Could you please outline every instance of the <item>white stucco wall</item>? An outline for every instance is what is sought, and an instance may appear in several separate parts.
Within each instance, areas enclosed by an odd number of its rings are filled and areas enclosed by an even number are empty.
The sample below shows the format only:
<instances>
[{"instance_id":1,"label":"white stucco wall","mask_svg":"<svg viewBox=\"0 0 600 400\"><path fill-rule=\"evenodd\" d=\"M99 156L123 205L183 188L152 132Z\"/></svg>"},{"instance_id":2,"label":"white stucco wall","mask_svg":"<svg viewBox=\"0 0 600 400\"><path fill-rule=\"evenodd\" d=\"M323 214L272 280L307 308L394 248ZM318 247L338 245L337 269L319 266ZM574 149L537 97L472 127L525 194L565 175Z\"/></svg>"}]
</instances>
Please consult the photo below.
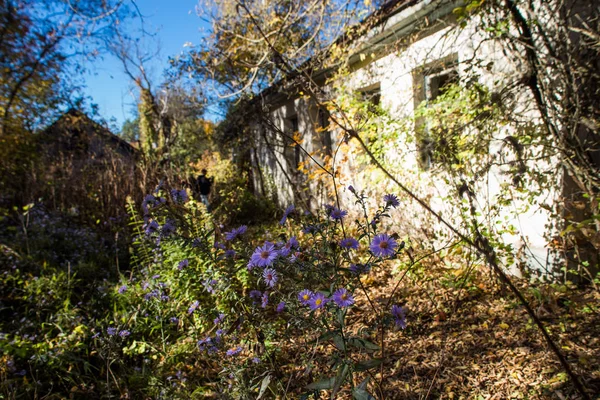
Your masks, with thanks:
<instances>
[{"instance_id":1,"label":"white stucco wall","mask_svg":"<svg viewBox=\"0 0 600 400\"><path fill-rule=\"evenodd\" d=\"M456 54L460 76L466 76L467 62L479 57L488 68L471 67L469 74L479 74L478 81L493 90L514 78L520 67L504 56L501 48L495 47L494 42L484 41L482 36L477 30L477 21L472 21L465 29L456 29L451 17L439 22L434 32L412 41L352 72L341 84L346 91L356 91L378 84L381 92L381 105L394 117L400 119L411 116L414 111L413 86L413 72L427 63ZM549 213L535 204L529 207L524 201L517 200L503 207L493 218L479 217L481 226L493 231L506 230L513 225L515 232L502 234L502 241L513 246L515 254L519 253L530 265L540 268L547 264L546 227L550 221ZM422 170L419 166L416 140L400 139L385 151L386 159L398 161L403 177L413 177L405 184L426 200L432 208L453 222L460 223L455 219L461 200L456 199L456 203L449 203L446 197L449 188L432 172ZM309 100L298 98L276 107L271 113L271 117L284 131L290 128L284 126L291 116L297 116L302 137L302 145L309 154L317 150L316 107ZM371 168L357 169L356 155L351 151L346 161L337 165L344 172L339 176L343 187L351 184L374 198L388 191L397 192L395 186ZM486 176L487 186L477 194L477 203L483 212L496 208L496 197L504 186L512 184L500 167L493 167ZM273 155L262 149L260 165L272 175L278 195L278 201L283 206L297 201L283 172L274 170ZM413 202L409 209L408 204L401 217L409 219L415 224L432 223L431 218ZM318 207L326 198L326 194L319 186L309 181L304 188L314 194L310 201L310 207ZM432 2L426 1L393 17L387 26L400 23L402 18L411 19L417 13L423 13L423 6ZM521 104L519 114L535 121L539 116L528 108L531 102L526 93L516 103ZM501 151L502 138L510 134L510 127L498 127L498 143L490 148L490 152ZM288 175L294 175L293 167L285 164L285 157L280 154L276 156ZM540 196L539 203L551 204L557 193L548 193ZM341 198L348 206L354 202L351 194L342 189ZM367 49L364 57L371 57ZM434 221L432 227L441 227Z\"/></svg>"}]
</instances>

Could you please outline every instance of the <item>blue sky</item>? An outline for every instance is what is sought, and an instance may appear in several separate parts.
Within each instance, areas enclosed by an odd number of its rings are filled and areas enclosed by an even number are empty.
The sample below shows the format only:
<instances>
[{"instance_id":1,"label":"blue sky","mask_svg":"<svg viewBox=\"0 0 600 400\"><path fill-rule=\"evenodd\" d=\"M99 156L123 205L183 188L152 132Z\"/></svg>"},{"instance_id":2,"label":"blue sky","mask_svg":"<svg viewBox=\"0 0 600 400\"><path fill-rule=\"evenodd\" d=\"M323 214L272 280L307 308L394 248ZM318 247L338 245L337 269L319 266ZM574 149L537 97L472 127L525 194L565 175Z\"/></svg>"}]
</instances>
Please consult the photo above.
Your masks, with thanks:
<instances>
[{"instance_id":1,"label":"blue sky","mask_svg":"<svg viewBox=\"0 0 600 400\"><path fill-rule=\"evenodd\" d=\"M156 39L161 53L150 65L150 73L154 82L160 82L163 70L168 66L168 57L177 55L184 50L184 43L189 42L196 44L201 40L202 36L201 26L203 25L195 10L198 0L138 0L137 4L144 17L147 31L156 32ZM116 124L119 128L127 118L131 118L131 113L135 105L135 91L130 79L125 75L121 62L109 55L105 55L86 66L89 71L84 77L86 85L85 93L91 97L91 102L98 105L100 116L110 123L114 117Z\"/></svg>"}]
</instances>

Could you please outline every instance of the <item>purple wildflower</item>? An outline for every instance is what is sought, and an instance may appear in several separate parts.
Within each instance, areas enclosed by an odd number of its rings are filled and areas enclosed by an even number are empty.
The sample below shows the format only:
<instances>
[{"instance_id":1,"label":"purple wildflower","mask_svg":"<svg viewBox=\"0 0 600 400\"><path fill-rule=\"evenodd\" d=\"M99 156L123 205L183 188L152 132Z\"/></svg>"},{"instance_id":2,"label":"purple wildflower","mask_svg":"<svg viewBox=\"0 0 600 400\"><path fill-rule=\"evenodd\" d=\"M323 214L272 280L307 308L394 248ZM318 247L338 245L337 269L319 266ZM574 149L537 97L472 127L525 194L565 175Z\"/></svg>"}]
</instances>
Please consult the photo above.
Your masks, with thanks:
<instances>
[{"instance_id":1,"label":"purple wildflower","mask_svg":"<svg viewBox=\"0 0 600 400\"><path fill-rule=\"evenodd\" d=\"M192 303L188 310L188 314L192 314L198 307L199 305L199 301L197 300Z\"/></svg>"},{"instance_id":2,"label":"purple wildflower","mask_svg":"<svg viewBox=\"0 0 600 400\"><path fill-rule=\"evenodd\" d=\"M117 332L117 328L113 327L109 327L108 329L107 327L107 334L111 336L115 335Z\"/></svg>"},{"instance_id":3,"label":"purple wildflower","mask_svg":"<svg viewBox=\"0 0 600 400\"><path fill-rule=\"evenodd\" d=\"M159 279L160 278L160 274L156 274L152 276L152 279Z\"/></svg>"},{"instance_id":4,"label":"purple wildflower","mask_svg":"<svg viewBox=\"0 0 600 400\"><path fill-rule=\"evenodd\" d=\"M381 234L374 237L370 245L370 249L373 254L377 257L390 257L395 254L395 250L398 245L396 241L392 238L386 234Z\"/></svg>"},{"instance_id":5,"label":"purple wildflower","mask_svg":"<svg viewBox=\"0 0 600 400\"><path fill-rule=\"evenodd\" d=\"M261 301L261 306L262 308L266 308L268 304L268 301L269 293L265 291L262 296Z\"/></svg>"},{"instance_id":6,"label":"purple wildflower","mask_svg":"<svg viewBox=\"0 0 600 400\"><path fill-rule=\"evenodd\" d=\"M289 215L294 211L295 211L295 206L293 205L289 205L284 212L284 214L281 220L280 221L280 225L284 225Z\"/></svg>"},{"instance_id":7,"label":"purple wildflower","mask_svg":"<svg viewBox=\"0 0 600 400\"><path fill-rule=\"evenodd\" d=\"M225 319L225 315L224 313L220 313L217 318L214 319L214 324L216 325L220 323Z\"/></svg>"},{"instance_id":8,"label":"purple wildflower","mask_svg":"<svg viewBox=\"0 0 600 400\"><path fill-rule=\"evenodd\" d=\"M350 238L345 238L341 240L339 244L342 248L349 249L358 249L359 244L357 240L353 238L349 237Z\"/></svg>"},{"instance_id":9,"label":"purple wildflower","mask_svg":"<svg viewBox=\"0 0 600 400\"><path fill-rule=\"evenodd\" d=\"M338 209L337 207L333 207L329 215L333 220L342 220L348 213L347 211Z\"/></svg>"},{"instance_id":10,"label":"purple wildflower","mask_svg":"<svg viewBox=\"0 0 600 400\"><path fill-rule=\"evenodd\" d=\"M166 221L161 230L161 234L164 236L168 236L174 233L176 229L175 221L170 219Z\"/></svg>"},{"instance_id":11,"label":"purple wildflower","mask_svg":"<svg viewBox=\"0 0 600 400\"><path fill-rule=\"evenodd\" d=\"M354 303L354 299L351 293L349 293L346 288L341 288L334 292L334 293L332 297L333 301L340 307L342 308L347 307L353 304Z\"/></svg>"},{"instance_id":12,"label":"purple wildflower","mask_svg":"<svg viewBox=\"0 0 600 400\"><path fill-rule=\"evenodd\" d=\"M143 212L145 215L149 213L149 209L148 205L151 208L157 205L158 201L153 195L149 194L147 195L146 195L142 203L142 208Z\"/></svg>"},{"instance_id":13,"label":"purple wildflower","mask_svg":"<svg viewBox=\"0 0 600 400\"><path fill-rule=\"evenodd\" d=\"M119 336L123 338L124 338L130 335L130 331L126 330L122 330L119 332Z\"/></svg>"},{"instance_id":14,"label":"purple wildflower","mask_svg":"<svg viewBox=\"0 0 600 400\"><path fill-rule=\"evenodd\" d=\"M225 240L227 241L231 241L235 239L236 237L240 236L246 232L247 230L247 226L245 225L239 226L241 227L236 228L231 231L224 234L225 236Z\"/></svg>"},{"instance_id":15,"label":"purple wildflower","mask_svg":"<svg viewBox=\"0 0 600 400\"><path fill-rule=\"evenodd\" d=\"M295 236L292 236L285 245L284 244L280 250L279 249L279 254L283 257L284 257L288 256L293 249L298 249L299 247L299 243Z\"/></svg>"},{"instance_id":16,"label":"purple wildflower","mask_svg":"<svg viewBox=\"0 0 600 400\"><path fill-rule=\"evenodd\" d=\"M298 300L304 305L308 305L310 300L311 300L314 295L315 294L311 291L307 289L303 289L298 295Z\"/></svg>"},{"instance_id":17,"label":"purple wildflower","mask_svg":"<svg viewBox=\"0 0 600 400\"><path fill-rule=\"evenodd\" d=\"M260 358L256 357L253 357L252 360L253 363L258 364L261 362Z\"/></svg>"},{"instance_id":18,"label":"purple wildflower","mask_svg":"<svg viewBox=\"0 0 600 400\"><path fill-rule=\"evenodd\" d=\"M148 236L157 231L160 227L157 221L155 220L153 220L146 224L145 230L145 234Z\"/></svg>"},{"instance_id":19,"label":"purple wildflower","mask_svg":"<svg viewBox=\"0 0 600 400\"><path fill-rule=\"evenodd\" d=\"M311 309L312 310L322 309L329 300L322 293L318 292L313 295L308 304Z\"/></svg>"},{"instance_id":20,"label":"purple wildflower","mask_svg":"<svg viewBox=\"0 0 600 400\"><path fill-rule=\"evenodd\" d=\"M386 206L390 206L394 208L398 207L400 203L396 195L392 194L387 194L383 197L384 203L385 201Z\"/></svg>"},{"instance_id":21,"label":"purple wildflower","mask_svg":"<svg viewBox=\"0 0 600 400\"><path fill-rule=\"evenodd\" d=\"M231 249L227 249L224 254L226 258L234 258L236 254L237 254L235 250Z\"/></svg>"},{"instance_id":22,"label":"purple wildflower","mask_svg":"<svg viewBox=\"0 0 600 400\"><path fill-rule=\"evenodd\" d=\"M258 290L251 290L249 293L249 297L253 299L261 298L262 294L263 293Z\"/></svg>"},{"instance_id":23,"label":"purple wildflower","mask_svg":"<svg viewBox=\"0 0 600 400\"><path fill-rule=\"evenodd\" d=\"M225 250L226 248L224 244L218 241L217 240L214 244L214 248L218 249Z\"/></svg>"},{"instance_id":24,"label":"purple wildflower","mask_svg":"<svg viewBox=\"0 0 600 400\"><path fill-rule=\"evenodd\" d=\"M216 293L215 292L214 286L218 284L218 281L214 279L208 279L204 281L203 284L208 293L212 294Z\"/></svg>"},{"instance_id":25,"label":"purple wildflower","mask_svg":"<svg viewBox=\"0 0 600 400\"><path fill-rule=\"evenodd\" d=\"M179 323L179 319L176 317L172 317L168 320L173 324L177 324Z\"/></svg>"},{"instance_id":26,"label":"purple wildflower","mask_svg":"<svg viewBox=\"0 0 600 400\"><path fill-rule=\"evenodd\" d=\"M171 194L173 201L177 204L182 204L188 201L188 196L186 191L182 189L182 190L173 189L171 190Z\"/></svg>"},{"instance_id":27,"label":"purple wildflower","mask_svg":"<svg viewBox=\"0 0 600 400\"><path fill-rule=\"evenodd\" d=\"M370 266L367 264L351 264L349 268L349 269L353 274L358 275L359 275L363 273L368 273L370 270Z\"/></svg>"},{"instance_id":28,"label":"purple wildflower","mask_svg":"<svg viewBox=\"0 0 600 400\"><path fill-rule=\"evenodd\" d=\"M242 351L242 347L237 346L239 347L227 350L226 355L229 356L233 356L238 354Z\"/></svg>"},{"instance_id":29,"label":"purple wildflower","mask_svg":"<svg viewBox=\"0 0 600 400\"><path fill-rule=\"evenodd\" d=\"M355 188L351 185L349 185L348 188L349 191L353 193L354 193L356 192Z\"/></svg>"},{"instance_id":30,"label":"purple wildflower","mask_svg":"<svg viewBox=\"0 0 600 400\"><path fill-rule=\"evenodd\" d=\"M266 268L263 272L263 280L264 278L266 284L270 287L274 287L278 279L278 276L275 270L271 268Z\"/></svg>"},{"instance_id":31,"label":"purple wildflower","mask_svg":"<svg viewBox=\"0 0 600 400\"><path fill-rule=\"evenodd\" d=\"M306 234L313 234L317 233L321 230L321 226L320 225L312 224L308 224L302 228L302 232Z\"/></svg>"},{"instance_id":32,"label":"purple wildflower","mask_svg":"<svg viewBox=\"0 0 600 400\"><path fill-rule=\"evenodd\" d=\"M289 259L292 263L296 261L297 261L297 260L301 253L299 252L294 252L290 257Z\"/></svg>"},{"instance_id":33,"label":"purple wildflower","mask_svg":"<svg viewBox=\"0 0 600 400\"><path fill-rule=\"evenodd\" d=\"M405 329L406 327L406 318L405 311L402 307L397 305L393 305L391 309L391 313L395 320L395 322L396 326L402 328L400 329Z\"/></svg>"},{"instance_id":34,"label":"purple wildflower","mask_svg":"<svg viewBox=\"0 0 600 400\"><path fill-rule=\"evenodd\" d=\"M286 305L284 301L282 301L277 305L276 310L276 312L279 313L283 312L285 309Z\"/></svg>"},{"instance_id":35,"label":"purple wildflower","mask_svg":"<svg viewBox=\"0 0 600 400\"><path fill-rule=\"evenodd\" d=\"M185 259L179 262L177 267L180 271L188 267L189 263L188 259Z\"/></svg>"},{"instance_id":36,"label":"purple wildflower","mask_svg":"<svg viewBox=\"0 0 600 400\"><path fill-rule=\"evenodd\" d=\"M251 262L253 266L266 267L272 265L278 254L273 244L267 241L262 247L257 247L251 257Z\"/></svg>"},{"instance_id":37,"label":"purple wildflower","mask_svg":"<svg viewBox=\"0 0 600 400\"><path fill-rule=\"evenodd\" d=\"M262 292L257 290L252 290L249 292L249 296L252 301L255 305L259 303L261 300L262 296Z\"/></svg>"},{"instance_id":38,"label":"purple wildflower","mask_svg":"<svg viewBox=\"0 0 600 400\"><path fill-rule=\"evenodd\" d=\"M118 290L119 295L120 294L124 294L127 290L128 289L127 285L125 285L121 286Z\"/></svg>"}]
</instances>

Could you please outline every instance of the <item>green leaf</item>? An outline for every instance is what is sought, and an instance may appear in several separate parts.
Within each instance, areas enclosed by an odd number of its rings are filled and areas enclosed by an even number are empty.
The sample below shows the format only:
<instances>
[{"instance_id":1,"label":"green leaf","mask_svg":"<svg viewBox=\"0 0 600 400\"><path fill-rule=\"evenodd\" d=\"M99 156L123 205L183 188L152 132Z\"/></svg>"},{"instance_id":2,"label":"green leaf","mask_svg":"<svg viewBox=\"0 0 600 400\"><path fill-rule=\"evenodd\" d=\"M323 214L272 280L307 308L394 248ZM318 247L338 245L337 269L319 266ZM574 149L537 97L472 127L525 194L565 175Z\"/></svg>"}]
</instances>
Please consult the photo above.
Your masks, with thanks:
<instances>
[{"instance_id":1,"label":"green leaf","mask_svg":"<svg viewBox=\"0 0 600 400\"><path fill-rule=\"evenodd\" d=\"M354 337L347 340L347 343L355 347L368 350L376 351L380 349L380 347L376 344L369 341L361 338Z\"/></svg>"},{"instance_id":2,"label":"green leaf","mask_svg":"<svg viewBox=\"0 0 600 400\"><path fill-rule=\"evenodd\" d=\"M349 366L345 363L340 369L335 379L331 396L332 399L335 399L337 393L344 382L349 372Z\"/></svg>"},{"instance_id":3,"label":"green leaf","mask_svg":"<svg viewBox=\"0 0 600 400\"><path fill-rule=\"evenodd\" d=\"M324 379L316 382L314 382L306 386L307 389L312 390L325 390L333 388L336 379L335 377L331 377L331 378Z\"/></svg>"},{"instance_id":4,"label":"green leaf","mask_svg":"<svg viewBox=\"0 0 600 400\"><path fill-rule=\"evenodd\" d=\"M333 336L333 341L335 345L339 350L344 351L346 350L346 346L343 339L341 335L337 335Z\"/></svg>"},{"instance_id":5,"label":"green leaf","mask_svg":"<svg viewBox=\"0 0 600 400\"><path fill-rule=\"evenodd\" d=\"M265 378L263 378L259 392L257 398L257 400L261 398L265 393L271 381L271 375L267 375Z\"/></svg>"},{"instance_id":6,"label":"green leaf","mask_svg":"<svg viewBox=\"0 0 600 400\"><path fill-rule=\"evenodd\" d=\"M375 400L375 397L373 396L364 389L358 388L358 387L353 390L353 398L357 400Z\"/></svg>"},{"instance_id":7,"label":"green leaf","mask_svg":"<svg viewBox=\"0 0 600 400\"><path fill-rule=\"evenodd\" d=\"M354 367L356 371L366 371L366 370L374 368L382 364L384 360L379 358L375 358L363 362L355 363Z\"/></svg>"}]
</instances>

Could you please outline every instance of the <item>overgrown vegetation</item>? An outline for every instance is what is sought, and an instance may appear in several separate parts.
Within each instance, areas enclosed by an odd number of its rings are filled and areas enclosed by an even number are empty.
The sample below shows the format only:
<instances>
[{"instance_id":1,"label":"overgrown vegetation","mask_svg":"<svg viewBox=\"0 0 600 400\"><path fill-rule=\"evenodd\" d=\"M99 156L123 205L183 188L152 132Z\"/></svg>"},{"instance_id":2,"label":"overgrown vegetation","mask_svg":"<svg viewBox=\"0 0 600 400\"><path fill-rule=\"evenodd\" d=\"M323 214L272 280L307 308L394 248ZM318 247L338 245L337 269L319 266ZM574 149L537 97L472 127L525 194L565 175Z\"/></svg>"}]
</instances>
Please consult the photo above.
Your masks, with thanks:
<instances>
[{"instance_id":1,"label":"overgrown vegetation","mask_svg":"<svg viewBox=\"0 0 600 400\"><path fill-rule=\"evenodd\" d=\"M148 59L140 43L119 28L137 8L136 3L86 1L68 9L74 25L57 23L52 12L62 1L42 6L0 0L1 70L0 118L0 398L218 398L381 399L470 398L591 399L600 394L600 272L598 268L598 49L599 15L585 2L468 2L443 18L443 26L424 24L398 39L372 49L364 38L406 3L358 1L228 1L203 4L213 35L171 63L165 83L153 82L144 66ZM138 92L137 117L124 124L120 139L71 106L85 106L68 95L75 85L66 74L79 63L67 57L63 48L77 38L85 48L101 43L117 56ZM389 55L410 58L410 46L430 34L449 42L480 34L480 45L497 44L517 67L500 70L475 49L465 61L454 53L407 64L413 84L410 105L392 103L371 82ZM545 265L536 265L515 218L539 210L548 213ZM208 98L230 97L225 120L215 125L204 118ZM209 210L201 203L195 178L205 168L214 180ZM315 129L292 112L281 113L281 103L310 107ZM42 128L69 108L65 122L51 125L60 134L50 135ZM96 31L87 25L90 18L106 28Z\"/></svg>"}]
</instances>

